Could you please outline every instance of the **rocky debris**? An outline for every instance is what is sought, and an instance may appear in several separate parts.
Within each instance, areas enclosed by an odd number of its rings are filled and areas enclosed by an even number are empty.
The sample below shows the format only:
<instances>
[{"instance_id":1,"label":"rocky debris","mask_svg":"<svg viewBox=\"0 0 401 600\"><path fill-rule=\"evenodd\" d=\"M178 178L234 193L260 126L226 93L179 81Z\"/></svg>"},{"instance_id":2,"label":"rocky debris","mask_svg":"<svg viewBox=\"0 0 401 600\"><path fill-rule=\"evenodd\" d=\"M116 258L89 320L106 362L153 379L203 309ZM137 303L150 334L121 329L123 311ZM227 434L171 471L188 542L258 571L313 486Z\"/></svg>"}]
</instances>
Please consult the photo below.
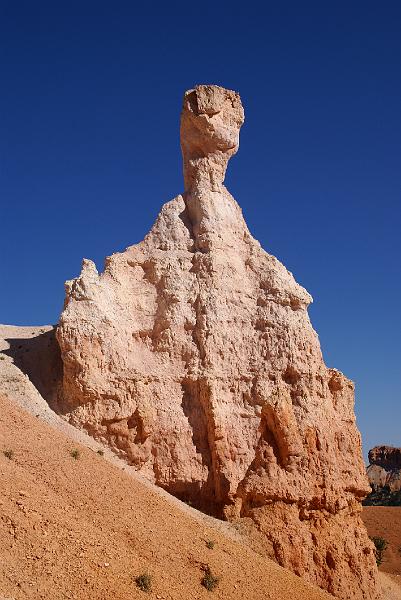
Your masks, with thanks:
<instances>
[{"instance_id":1,"label":"rocky debris","mask_svg":"<svg viewBox=\"0 0 401 600\"><path fill-rule=\"evenodd\" d=\"M376 446L368 452L369 465L367 471L369 482L373 490L366 498L363 503L365 505L376 505L401 506L401 448L397 448L388 446Z\"/></svg>"},{"instance_id":2,"label":"rocky debris","mask_svg":"<svg viewBox=\"0 0 401 600\"><path fill-rule=\"evenodd\" d=\"M108 445L154 483L203 510L231 520L251 521L263 535L266 552L282 565L341 598L372 600L379 597L373 546L360 519L361 501L369 491L354 414L354 385L338 371L325 367L317 336L310 323L306 307L313 299L276 258L265 252L249 232L240 209L223 184L228 159L238 150L239 130L245 118L238 93L205 84L185 93L181 121L181 143L183 156L185 192L163 206L155 224L144 241L106 259L104 272L99 274L93 261L84 260L80 277L66 283L66 299L57 334L64 366L62 411L70 422Z\"/></svg>"}]
</instances>

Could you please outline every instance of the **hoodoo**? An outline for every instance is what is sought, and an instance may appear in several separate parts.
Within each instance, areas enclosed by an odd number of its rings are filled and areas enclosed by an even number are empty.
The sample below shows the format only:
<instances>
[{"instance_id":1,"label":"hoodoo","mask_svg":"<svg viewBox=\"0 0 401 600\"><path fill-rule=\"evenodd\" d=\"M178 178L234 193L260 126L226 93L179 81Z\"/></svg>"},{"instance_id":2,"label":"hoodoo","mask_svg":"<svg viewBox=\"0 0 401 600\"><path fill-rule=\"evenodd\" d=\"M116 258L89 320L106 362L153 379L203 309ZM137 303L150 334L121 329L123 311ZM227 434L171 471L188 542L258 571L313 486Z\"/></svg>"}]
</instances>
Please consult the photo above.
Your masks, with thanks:
<instances>
[{"instance_id":1,"label":"hoodoo","mask_svg":"<svg viewBox=\"0 0 401 600\"><path fill-rule=\"evenodd\" d=\"M183 156L185 192L163 206L154 226L144 241L106 259L104 272L99 275L92 261L84 260L80 277L66 283L66 299L57 334L64 366L60 409L70 421L104 442L157 485L207 511L232 520L247 519L263 536L265 550L280 563L340 598L373 600L379 597L374 552L360 517L361 501L369 491L354 414L354 390L352 382L324 364L317 336L306 313L311 297L276 258L266 253L250 234L239 207L223 184L228 160L239 148L239 132L245 116L238 93L217 86L201 85L185 93L181 121L181 143Z\"/></svg>"}]
</instances>

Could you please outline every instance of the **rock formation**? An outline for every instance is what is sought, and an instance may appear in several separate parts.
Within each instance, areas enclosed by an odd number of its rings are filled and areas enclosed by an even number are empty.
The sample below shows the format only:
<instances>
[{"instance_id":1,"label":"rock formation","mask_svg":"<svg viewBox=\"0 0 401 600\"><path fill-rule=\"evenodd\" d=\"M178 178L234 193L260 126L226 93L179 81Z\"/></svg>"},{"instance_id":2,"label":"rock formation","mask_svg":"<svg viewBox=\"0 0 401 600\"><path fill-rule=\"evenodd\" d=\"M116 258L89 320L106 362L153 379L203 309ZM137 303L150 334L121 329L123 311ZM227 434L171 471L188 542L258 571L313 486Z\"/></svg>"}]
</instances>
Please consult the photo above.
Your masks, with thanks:
<instances>
[{"instance_id":1,"label":"rock formation","mask_svg":"<svg viewBox=\"0 0 401 600\"><path fill-rule=\"evenodd\" d=\"M372 493L365 499L364 504L369 505L401 505L401 448L397 448L388 446L377 446L370 450L368 455L369 461L369 465L367 471L369 482L372 488Z\"/></svg>"},{"instance_id":2,"label":"rock formation","mask_svg":"<svg viewBox=\"0 0 401 600\"><path fill-rule=\"evenodd\" d=\"M57 404L62 375L62 364L59 346L56 339L56 327L46 325L39 327L0 325L0 350L2 362L0 372L0 391L7 395L11 394L15 397L26 398L25 407L37 403L32 400L32 392L36 389L35 395L45 400L50 407L57 408Z\"/></svg>"},{"instance_id":3,"label":"rock formation","mask_svg":"<svg viewBox=\"0 0 401 600\"><path fill-rule=\"evenodd\" d=\"M104 272L99 274L93 262L85 259L80 277L66 283L66 298L58 332L64 367L62 410L69 421L102 440L157 485L211 513L230 519L251 520L265 536L267 552L283 565L339 597L372 600L378 597L377 574L372 545L360 520L361 500L369 492L353 410L353 384L338 371L325 367L317 336L306 313L311 297L276 258L266 253L248 231L239 206L223 185L228 159L237 151L244 114L239 94L216 86L202 85L185 93L181 121L181 142L183 155L185 192L163 206L154 226L142 242L106 259Z\"/></svg>"},{"instance_id":4,"label":"rock formation","mask_svg":"<svg viewBox=\"0 0 401 600\"><path fill-rule=\"evenodd\" d=\"M388 471L401 471L401 448L397 448L389 446L377 446L370 450L368 454L369 464L373 466L378 466Z\"/></svg>"},{"instance_id":5,"label":"rock formation","mask_svg":"<svg viewBox=\"0 0 401 600\"><path fill-rule=\"evenodd\" d=\"M58 390L62 374L62 366L59 349L55 336L55 328L51 326L35 327L12 326L0 324L0 396L8 399L35 414L40 414L44 411L48 414L55 415L49 408L57 403Z\"/></svg>"}]
</instances>

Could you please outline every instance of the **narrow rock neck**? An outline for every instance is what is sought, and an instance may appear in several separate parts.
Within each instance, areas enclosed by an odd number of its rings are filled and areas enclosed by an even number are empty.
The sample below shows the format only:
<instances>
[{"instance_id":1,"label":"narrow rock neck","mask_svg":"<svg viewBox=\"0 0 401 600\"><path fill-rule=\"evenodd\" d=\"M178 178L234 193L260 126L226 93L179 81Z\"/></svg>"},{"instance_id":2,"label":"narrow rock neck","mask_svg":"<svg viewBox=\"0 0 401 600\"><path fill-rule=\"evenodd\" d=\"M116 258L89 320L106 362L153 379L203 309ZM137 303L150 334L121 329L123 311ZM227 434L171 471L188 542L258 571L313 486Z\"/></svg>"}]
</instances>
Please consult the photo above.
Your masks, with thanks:
<instances>
[{"instance_id":1,"label":"narrow rock neck","mask_svg":"<svg viewBox=\"0 0 401 600\"><path fill-rule=\"evenodd\" d=\"M185 192L184 197L188 213L192 226L196 249L202 252L208 252L213 246L212 240L220 236L219 231L224 224L226 217L226 209L223 197L227 192L223 183L228 161L213 155L209 155L205 157L187 159L184 155L184 176Z\"/></svg>"},{"instance_id":2,"label":"narrow rock neck","mask_svg":"<svg viewBox=\"0 0 401 600\"><path fill-rule=\"evenodd\" d=\"M228 157L225 161L221 152L221 155L187 159L184 155L183 165L184 177L185 193L190 195L196 197L208 192L220 192L224 188L223 184L225 177L228 161Z\"/></svg>"}]
</instances>

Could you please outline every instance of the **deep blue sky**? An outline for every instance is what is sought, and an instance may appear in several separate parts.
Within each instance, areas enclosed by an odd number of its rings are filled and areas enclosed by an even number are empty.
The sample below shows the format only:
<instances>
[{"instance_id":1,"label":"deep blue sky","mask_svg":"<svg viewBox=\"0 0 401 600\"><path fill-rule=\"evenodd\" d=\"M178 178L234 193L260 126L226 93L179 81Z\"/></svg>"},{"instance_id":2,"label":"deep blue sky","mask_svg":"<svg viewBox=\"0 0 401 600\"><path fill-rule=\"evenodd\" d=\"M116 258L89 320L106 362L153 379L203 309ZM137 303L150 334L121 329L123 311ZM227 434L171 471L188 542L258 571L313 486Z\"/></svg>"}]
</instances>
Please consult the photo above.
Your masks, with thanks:
<instances>
[{"instance_id":1,"label":"deep blue sky","mask_svg":"<svg viewBox=\"0 0 401 600\"><path fill-rule=\"evenodd\" d=\"M135 2L26 2L0 0L0 203L1 207L0 322L16 324L56 323L63 303L63 281L78 275L82 257L93 258L101 269L104 257L143 238L163 203L183 191L178 122L183 92L198 83L215 83L240 91L246 114L239 154L231 161L226 183L242 207L250 229L266 250L280 258L316 299L309 313L321 339L326 364L339 368L357 383L357 417L367 448L382 442L401 446L401 313L400 242L401 192L401 6L400 2L335 2L152 3L149 9L138 9Z\"/></svg>"}]
</instances>

